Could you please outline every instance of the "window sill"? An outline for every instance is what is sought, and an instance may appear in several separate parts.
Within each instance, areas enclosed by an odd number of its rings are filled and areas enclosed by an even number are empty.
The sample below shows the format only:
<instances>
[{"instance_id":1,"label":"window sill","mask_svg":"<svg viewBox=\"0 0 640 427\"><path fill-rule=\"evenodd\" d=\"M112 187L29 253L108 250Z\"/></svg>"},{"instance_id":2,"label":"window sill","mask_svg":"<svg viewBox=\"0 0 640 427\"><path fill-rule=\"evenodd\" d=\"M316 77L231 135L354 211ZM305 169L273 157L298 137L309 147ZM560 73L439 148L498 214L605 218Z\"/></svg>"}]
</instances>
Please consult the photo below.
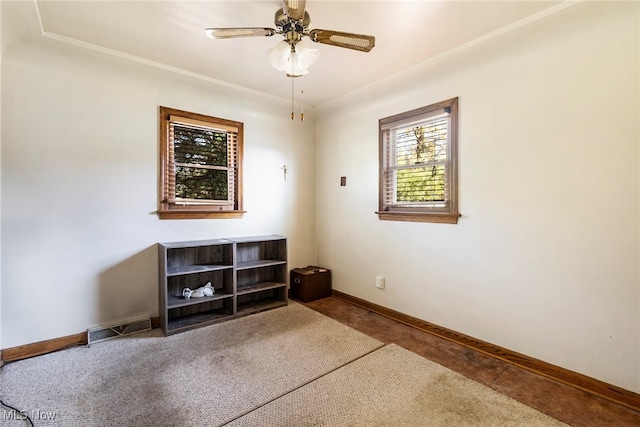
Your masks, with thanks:
<instances>
[{"instance_id":1,"label":"window sill","mask_svg":"<svg viewBox=\"0 0 640 427\"><path fill-rule=\"evenodd\" d=\"M242 218L246 211L218 211L210 212L199 210L178 210L174 211L158 211L157 213L160 220L169 219L225 219Z\"/></svg>"},{"instance_id":2,"label":"window sill","mask_svg":"<svg viewBox=\"0 0 640 427\"><path fill-rule=\"evenodd\" d=\"M400 212L378 211L376 213L380 220L401 221L434 223L457 224L458 218L462 215L458 213L440 213L408 212Z\"/></svg>"}]
</instances>

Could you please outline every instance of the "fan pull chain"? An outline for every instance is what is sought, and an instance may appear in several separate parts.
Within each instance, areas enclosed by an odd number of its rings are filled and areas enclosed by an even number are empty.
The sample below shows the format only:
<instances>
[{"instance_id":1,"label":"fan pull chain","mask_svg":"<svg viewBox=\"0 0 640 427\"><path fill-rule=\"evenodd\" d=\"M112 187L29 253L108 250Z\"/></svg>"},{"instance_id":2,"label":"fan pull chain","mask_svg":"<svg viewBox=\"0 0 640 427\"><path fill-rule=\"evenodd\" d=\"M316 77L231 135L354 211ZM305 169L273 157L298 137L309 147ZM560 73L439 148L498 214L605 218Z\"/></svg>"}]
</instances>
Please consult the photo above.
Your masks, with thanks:
<instances>
[{"instance_id":1,"label":"fan pull chain","mask_svg":"<svg viewBox=\"0 0 640 427\"><path fill-rule=\"evenodd\" d=\"M295 116L294 109L294 77L291 77L291 120L294 120Z\"/></svg>"},{"instance_id":2,"label":"fan pull chain","mask_svg":"<svg viewBox=\"0 0 640 427\"><path fill-rule=\"evenodd\" d=\"M294 92L295 94L294 87L294 77L291 77L291 120L295 120L295 114L294 109L295 111ZM304 122L304 91L301 91L301 107L300 120Z\"/></svg>"}]
</instances>

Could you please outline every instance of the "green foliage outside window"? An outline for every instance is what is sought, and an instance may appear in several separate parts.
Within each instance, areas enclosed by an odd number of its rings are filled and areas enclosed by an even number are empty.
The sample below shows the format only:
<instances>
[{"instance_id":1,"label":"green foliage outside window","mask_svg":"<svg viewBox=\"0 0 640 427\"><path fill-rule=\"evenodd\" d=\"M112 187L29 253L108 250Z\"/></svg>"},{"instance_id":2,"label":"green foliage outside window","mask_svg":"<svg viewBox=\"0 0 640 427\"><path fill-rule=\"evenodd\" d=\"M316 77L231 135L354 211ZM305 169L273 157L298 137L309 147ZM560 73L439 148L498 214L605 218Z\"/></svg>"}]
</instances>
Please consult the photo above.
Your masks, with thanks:
<instances>
[{"instance_id":1,"label":"green foliage outside window","mask_svg":"<svg viewBox=\"0 0 640 427\"><path fill-rule=\"evenodd\" d=\"M447 119L441 119L421 125L407 128L397 132L396 141L396 164L398 168L396 172L396 202L401 203L409 203L445 201L445 165L447 158Z\"/></svg>"},{"instance_id":2,"label":"green foliage outside window","mask_svg":"<svg viewBox=\"0 0 640 427\"><path fill-rule=\"evenodd\" d=\"M176 124L174 128L174 150L176 169L176 175L175 194L177 198L196 200L228 200L228 185L229 173L227 169L228 164L227 133L185 126Z\"/></svg>"}]
</instances>

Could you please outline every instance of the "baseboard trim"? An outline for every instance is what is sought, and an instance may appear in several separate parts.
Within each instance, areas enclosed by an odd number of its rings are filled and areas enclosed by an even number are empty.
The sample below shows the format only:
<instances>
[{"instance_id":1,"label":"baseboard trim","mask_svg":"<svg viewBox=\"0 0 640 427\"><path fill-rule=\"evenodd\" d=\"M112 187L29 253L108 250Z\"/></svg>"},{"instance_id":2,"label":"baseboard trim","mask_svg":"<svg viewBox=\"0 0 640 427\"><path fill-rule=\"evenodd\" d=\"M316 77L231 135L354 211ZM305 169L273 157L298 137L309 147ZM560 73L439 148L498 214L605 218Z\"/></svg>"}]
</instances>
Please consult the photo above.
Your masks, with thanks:
<instances>
[{"instance_id":1,"label":"baseboard trim","mask_svg":"<svg viewBox=\"0 0 640 427\"><path fill-rule=\"evenodd\" d=\"M640 394L603 382L587 376L504 348L466 335L434 324L396 311L338 291L333 289L332 296L396 321L471 349L510 364L527 370L608 400L640 412Z\"/></svg>"},{"instance_id":2,"label":"baseboard trim","mask_svg":"<svg viewBox=\"0 0 640 427\"><path fill-rule=\"evenodd\" d=\"M158 317L151 317L151 325L152 329L155 329L160 328L160 318Z\"/></svg>"},{"instance_id":3,"label":"baseboard trim","mask_svg":"<svg viewBox=\"0 0 640 427\"><path fill-rule=\"evenodd\" d=\"M4 349L0 351L0 367L6 362L12 362L61 350L74 346L87 345L87 332L76 334L44 341ZM159 317L152 317L151 322L152 328L158 328L160 324Z\"/></svg>"},{"instance_id":4,"label":"baseboard trim","mask_svg":"<svg viewBox=\"0 0 640 427\"><path fill-rule=\"evenodd\" d=\"M24 345L8 348L2 350L2 362L12 362L23 359L41 355L75 346L87 344L87 332L67 336Z\"/></svg>"}]
</instances>

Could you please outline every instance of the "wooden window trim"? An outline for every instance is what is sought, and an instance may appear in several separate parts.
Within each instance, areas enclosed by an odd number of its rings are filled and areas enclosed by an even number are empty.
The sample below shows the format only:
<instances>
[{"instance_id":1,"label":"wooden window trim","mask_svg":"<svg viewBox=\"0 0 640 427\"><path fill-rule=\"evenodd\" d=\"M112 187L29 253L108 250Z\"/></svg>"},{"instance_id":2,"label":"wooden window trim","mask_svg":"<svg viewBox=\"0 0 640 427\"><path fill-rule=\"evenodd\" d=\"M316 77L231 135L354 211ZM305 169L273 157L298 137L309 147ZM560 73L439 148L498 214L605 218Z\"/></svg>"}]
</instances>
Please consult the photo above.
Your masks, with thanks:
<instances>
[{"instance_id":1,"label":"wooden window trim","mask_svg":"<svg viewBox=\"0 0 640 427\"><path fill-rule=\"evenodd\" d=\"M440 102L385 118L379 120L379 209L375 212L380 220L457 224L458 218L462 216L458 211L458 194L457 183L458 172L457 168L458 124L458 97ZM450 123L448 131L451 139L450 150L450 168L449 173L450 185L448 189L450 198L444 202L449 205L447 211L430 211L429 207L422 206L410 207L412 206L394 207L387 206L385 199L385 175L384 154L386 147L383 129L388 128L391 123L409 122L414 118L427 115L443 109L449 109L450 115Z\"/></svg>"},{"instance_id":2,"label":"wooden window trim","mask_svg":"<svg viewBox=\"0 0 640 427\"><path fill-rule=\"evenodd\" d=\"M380 220L402 221L417 222L439 223L448 224L457 224L458 218L462 215L458 213L428 213L388 211L376 211Z\"/></svg>"},{"instance_id":3,"label":"wooden window trim","mask_svg":"<svg viewBox=\"0 0 640 427\"><path fill-rule=\"evenodd\" d=\"M242 218L246 211L220 211L214 212L202 211L187 209L175 209L170 211L158 211L158 215L160 219L172 219L176 220L181 219L212 219L235 218Z\"/></svg>"},{"instance_id":4,"label":"wooden window trim","mask_svg":"<svg viewBox=\"0 0 640 427\"><path fill-rule=\"evenodd\" d=\"M243 196L242 173L244 135L242 122L219 118L175 109L161 106L159 110L159 149L160 155L159 170L158 207L157 214L160 219L209 219L242 218L245 212L243 208ZM208 205L182 205L174 203L170 203L166 196L168 189L169 157L170 148L169 133L169 122L176 117L185 118L188 123L195 124L206 124L211 127L217 126L221 129L230 131L237 130L236 165L236 181L234 210L224 210L219 206L214 204Z\"/></svg>"}]
</instances>

